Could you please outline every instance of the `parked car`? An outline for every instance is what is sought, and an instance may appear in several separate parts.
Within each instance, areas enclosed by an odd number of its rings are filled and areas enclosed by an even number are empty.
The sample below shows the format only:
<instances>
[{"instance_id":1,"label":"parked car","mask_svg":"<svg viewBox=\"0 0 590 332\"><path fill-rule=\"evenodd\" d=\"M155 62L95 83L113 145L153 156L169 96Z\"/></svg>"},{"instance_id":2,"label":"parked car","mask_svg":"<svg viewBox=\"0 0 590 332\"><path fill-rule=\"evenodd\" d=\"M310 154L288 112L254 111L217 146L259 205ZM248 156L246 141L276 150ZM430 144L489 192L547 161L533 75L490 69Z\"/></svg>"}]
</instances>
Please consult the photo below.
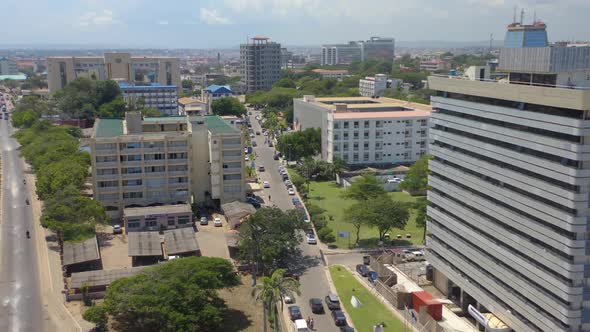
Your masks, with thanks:
<instances>
[{"instance_id":1,"label":"parked car","mask_svg":"<svg viewBox=\"0 0 590 332\"><path fill-rule=\"evenodd\" d=\"M273 157L274 160L279 160L279 154L275 154Z\"/></svg>"},{"instance_id":2,"label":"parked car","mask_svg":"<svg viewBox=\"0 0 590 332\"><path fill-rule=\"evenodd\" d=\"M284 295L283 297L285 305L286 304L291 304L295 303L295 299L288 295Z\"/></svg>"},{"instance_id":3,"label":"parked car","mask_svg":"<svg viewBox=\"0 0 590 332\"><path fill-rule=\"evenodd\" d=\"M291 195L295 195L295 190L293 188L289 188L288 190L288 194Z\"/></svg>"},{"instance_id":4,"label":"parked car","mask_svg":"<svg viewBox=\"0 0 590 332\"><path fill-rule=\"evenodd\" d=\"M258 170L261 172L265 171L265 169L264 165L260 164L258 167Z\"/></svg>"},{"instance_id":5,"label":"parked car","mask_svg":"<svg viewBox=\"0 0 590 332\"><path fill-rule=\"evenodd\" d=\"M122 233L122 229L121 225L117 224L116 223L113 227L113 234L120 234Z\"/></svg>"},{"instance_id":6,"label":"parked car","mask_svg":"<svg viewBox=\"0 0 590 332\"><path fill-rule=\"evenodd\" d=\"M322 302L320 298L311 298L309 301L312 313L324 313L324 308Z\"/></svg>"},{"instance_id":7,"label":"parked car","mask_svg":"<svg viewBox=\"0 0 590 332\"><path fill-rule=\"evenodd\" d=\"M201 217L200 220L200 225L208 225L208 219L205 217Z\"/></svg>"},{"instance_id":8,"label":"parked car","mask_svg":"<svg viewBox=\"0 0 590 332\"><path fill-rule=\"evenodd\" d=\"M256 135L260 135L260 131L256 131Z\"/></svg>"},{"instance_id":9,"label":"parked car","mask_svg":"<svg viewBox=\"0 0 590 332\"><path fill-rule=\"evenodd\" d=\"M284 181L285 185L292 185L292 182L290 180L286 180Z\"/></svg>"},{"instance_id":10,"label":"parked car","mask_svg":"<svg viewBox=\"0 0 590 332\"><path fill-rule=\"evenodd\" d=\"M331 293L329 293L325 298L326 305L327 305L330 310L340 310L340 304L338 295Z\"/></svg>"},{"instance_id":11,"label":"parked car","mask_svg":"<svg viewBox=\"0 0 590 332\"><path fill-rule=\"evenodd\" d=\"M354 328L353 328L349 326L341 326L340 329L341 332L355 332Z\"/></svg>"},{"instance_id":12,"label":"parked car","mask_svg":"<svg viewBox=\"0 0 590 332\"><path fill-rule=\"evenodd\" d=\"M268 181L264 181L263 183L263 187L266 188L270 188L270 183Z\"/></svg>"},{"instance_id":13,"label":"parked car","mask_svg":"<svg viewBox=\"0 0 590 332\"><path fill-rule=\"evenodd\" d=\"M306 236L306 240L308 244L317 244L317 240L314 234L312 233L307 233Z\"/></svg>"},{"instance_id":14,"label":"parked car","mask_svg":"<svg viewBox=\"0 0 590 332\"><path fill-rule=\"evenodd\" d=\"M299 198L295 197L291 199L293 200L292 201L293 205L298 206L302 205L301 204L301 200L300 202Z\"/></svg>"},{"instance_id":15,"label":"parked car","mask_svg":"<svg viewBox=\"0 0 590 332\"><path fill-rule=\"evenodd\" d=\"M246 155L244 159L245 161L249 161L249 156Z\"/></svg>"},{"instance_id":16,"label":"parked car","mask_svg":"<svg viewBox=\"0 0 590 332\"><path fill-rule=\"evenodd\" d=\"M333 310L331 314L333 319L336 326L346 326L347 324L346 318L342 310Z\"/></svg>"},{"instance_id":17,"label":"parked car","mask_svg":"<svg viewBox=\"0 0 590 332\"><path fill-rule=\"evenodd\" d=\"M246 198L246 201L251 204L257 209L260 208L262 203L261 200L255 197L254 197L251 196Z\"/></svg>"},{"instance_id":18,"label":"parked car","mask_svg":"<svg viewBox=\"0 0 590 332\"><path fill-rule=\"evenodd\" d=\"M370 270L368 266L363 264L359 264L357 265L356 266L356 271L363 277L367 277L369 274Z\"/></svg>"},{"instance_id":19,"label":"parked car","mask_svg":"<svg viewBox=\"0 0 590 332\"><path fill-rule=\"evenodd\" d=\"M222 223L220 218L218 217L217 216L214 220L214 226L217 227L222 227Z\"/></svg>"},{"instance_id":20,"label":"parked car","mask_svg":"<svg viewBox=\"0 0 590 332\"><path fill-rule=\"evenodd\" d=\"M257 147L257 144L255 140L251 140L253 141L251 143L253 147Z\"/></svg>"},{"instance_id":21,"label":"parked car","mask_svg":"<svg viewBox=\"0 0 590 332\"><path fill-rule=\"evenodd\" d=\"M299 306L289 306L288 308L290 319L293 321L298 319L302 319L302 315Z\"/></svg>"}]
</instances>

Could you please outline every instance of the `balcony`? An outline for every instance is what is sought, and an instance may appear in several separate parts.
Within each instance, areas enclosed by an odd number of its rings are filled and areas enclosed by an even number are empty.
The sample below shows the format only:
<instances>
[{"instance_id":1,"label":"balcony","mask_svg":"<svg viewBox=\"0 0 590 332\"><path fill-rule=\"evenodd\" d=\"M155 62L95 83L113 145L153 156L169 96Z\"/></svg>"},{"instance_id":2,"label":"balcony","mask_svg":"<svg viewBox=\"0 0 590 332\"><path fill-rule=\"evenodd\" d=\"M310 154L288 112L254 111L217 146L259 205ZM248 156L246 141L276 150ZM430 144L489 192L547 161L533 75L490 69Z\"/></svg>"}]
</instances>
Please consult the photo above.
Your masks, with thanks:
<instances>
[{"instance_id":1,"label":"balcony","mask_svg":"<svg viewBox=\"0 0 590 332\"><path fill-rule=\"evenodd\" d=\"M144 165L149 166L153 166L164 165L165 161L165 159L154 159L150 160L144 160Z\"/></svg>"},{"instance_id":2,"label":"balcony","mask_svg":"<svg viewBox=\"0 0 590 332\"><path fill-rule=\"evenodd\" d=\"M141 165L142 161L140 160L133 160L131 161L122 161L121 164L123 167L128 166L137 166Z\"/></svg>"},{"instance_id":3,"label":"balcony","mask_svg":"<svg viewBox=\"0 0 590 332\"><path fill-rule=\"evenodd\" d=\"M224 174L231 173L240 173L242 172L242 168L223 168L223 172Z\"/></svg>"},{"instance_id":4,"label":"balcony","mask_svg":"<svg viewBox=\"0 0 590 332\"><path fill-rule=\"evenodd\" d=\"M117 150L115 146L114 148L110 149L98 149L94 150L96 156L97 155L103 156L106 155L110 155L114 156L117 155Z\"/></svg>"},{"instance_id":5,"label":"balcony","mask_svg":"<svg viewBox=\"0 0 590 332\"><path fill-rule=\"evenodd\" d=\"M142 173L141 172L139 173L127 173L121 174L121 177L124 179L140 178L142 177Z\"/></svg>"},{"instance_id":6,"label":"balcony","mask_svg":"<svg viewBox=\"0 0 590 332\"><path fill-rule=\"evenodd\" d=\"M119 187L117 186L113 186L115 187L99 187L98 190L99 193L104 193L117 192L119 191Z\"/></svg>"},{"instance_id":7,"label":"balcony","mask_svg":"<svg viewBox=\"0 0 590 332\"><path fill-rule=\"evenodd\" d=\"M95 164L96 167L99 168L110 168L117 167L118 165L118 161L114 161L98 162L98 160Z\"/></svg>"},{"instance_id":8,"label":"balcony","mask_svg":"<svg viewBox=\"0 0 590 332\"><path fill-rule=\"evenodd\" d=\"M188 146L186 145L184 146L168 146L168 151L175 151L186 152L188 150Z\"/></svg>"}]
</instances>

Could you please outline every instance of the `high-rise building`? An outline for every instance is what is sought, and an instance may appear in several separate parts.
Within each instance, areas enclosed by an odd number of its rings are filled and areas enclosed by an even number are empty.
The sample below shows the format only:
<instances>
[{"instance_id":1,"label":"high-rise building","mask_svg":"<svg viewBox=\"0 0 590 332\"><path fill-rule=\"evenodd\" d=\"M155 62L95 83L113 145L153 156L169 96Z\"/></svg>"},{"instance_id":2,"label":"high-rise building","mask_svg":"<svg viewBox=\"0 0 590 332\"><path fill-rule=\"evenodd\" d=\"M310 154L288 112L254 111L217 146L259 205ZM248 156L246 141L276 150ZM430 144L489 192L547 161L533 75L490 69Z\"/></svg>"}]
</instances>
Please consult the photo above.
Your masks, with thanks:
<instances>
[{"instance_id":1,"label":"high-rise building","mask_svg":"<svg viewBox=\"0 0 590 332\"><path fill-rule=\"evenodd\" d=\"M18 67L16 62L5 57L1 58L0 59L0 75L17 75L19 74L18 69Z\"/></svg>"},{"instance_id":2,"label":"high-rise building","mask_svg":"<svg viewBox=\"0 0 590 332\"><path fill-rule=\"evenodd\" d=\"M307 95L300 99L294 99L294 129L299 130L304 130L308 128L320 128L322 144L321 153L322 160L331 162L337 157L350 165L362 165L375 164L384 165L413 163L428 152L428 126L430 115L431 106L388 98L350 97L324 97L318 98Z\"/></svg>"},{"instance_id":3,"label":"high-rise building","mask_svg":"<svg viewBox=\"0 0 590 332\"><path fill-rule=\"evenodd\" d=\"M245 87L246 93L249 93L261 90L270 90L274 84L280 79L281 63L281 48L279 43L274 42L270 42L268 37L254 37L246 44L240 44L240 50L241 72L241 79Z\"/></svg>"},{"instance_id":4,"label":"high-rise building","mask_svg":"<svg viewBox=\"0 0 590 332\"><path fill-rule=\"evenodd\" d=\"M205 203L218 206L231 201L245 199L244 149L242 133L218 116L197 116L191 117L179 116L143 118L139 112L127 112L124 119L97 119L94 126L94 132L90 140L92 172L94 196L106 209L107 213L113 218L120 218L126 206L150 206L158 204Z\"/></svg>"},{"instance_id":5,"label":"high-rise building","mask_svg":"<svg viewBox=\"0 0 590 332\"><path fill-rule=\"evenodd\" d=\"M152 108L157 109L164 114L169 115L178 115L178 87L174 85L162 85L155 83L144 85L136 85L132 83L119 81L119 86L123 97L126 103L131 107L136 109L141 108Z\"/></svg>"},{"instance_id":6,"label":"high-rise building","mask_svg":"<svg viewBox=\"0 0 590 332\"><path fill-rule=\"evenodd\" d=\"M427 260L434 266L434 285L463 308L493 314L516 331L590 331L589 240L590 165L587 159L590 148L587 132L589 126L590 94L588 79L590 72L590 47L572 47L505 48L500 51L499 71L508 72L509 78L500 82L476 80L450 76L432 76L428 78L429 87L439 92L431 98L433 110L430 132L432 159L429 166Z\"/></svg>"},{"instance_id":7,"label":"high-rise building","mask_svg":"<svg viewBox=\"0 0 590 332\"><path fill-rule=\"evenodd\" d=\"M546 29L546 24L542 22L535 22L531 25L527 25L520 23L513 23L509 25L507 31L504 42L504 47L508 48L547 47L549 44Z\"/></svg>"},{"instance_id":8,"label":"high-rise building","mask_svg":"<svg viewBox=\"0 0 590 332\"><path fill-rule=\"evenodd\" d=\"M322 45L321 64L324 65L330 65L349 64L353 62L364 61L368 60L387 61L393 62L394 58L395 42L394 38L371 37L371 39L366 41L351 41L346 44L330 44Z\"/></svg>"},{"instance_id":9,"label":"high-rise building","mask_svg":"<svg viewBox=\"0 0 590 332\"><path fill-rule=\"evenodd\" d=\"M72 56L50 57L47 58L47 76L48 88L51 93L63 88L66 84L80 77L87 78L93 80L121 80L135 83L137 85L148 85L154 83L158 83L162 85L174 85L181 88L179 62L179 58L163 57L132 56L128 53L105 53L103 57L76 57Z\"/></svg>"}]
</instances>

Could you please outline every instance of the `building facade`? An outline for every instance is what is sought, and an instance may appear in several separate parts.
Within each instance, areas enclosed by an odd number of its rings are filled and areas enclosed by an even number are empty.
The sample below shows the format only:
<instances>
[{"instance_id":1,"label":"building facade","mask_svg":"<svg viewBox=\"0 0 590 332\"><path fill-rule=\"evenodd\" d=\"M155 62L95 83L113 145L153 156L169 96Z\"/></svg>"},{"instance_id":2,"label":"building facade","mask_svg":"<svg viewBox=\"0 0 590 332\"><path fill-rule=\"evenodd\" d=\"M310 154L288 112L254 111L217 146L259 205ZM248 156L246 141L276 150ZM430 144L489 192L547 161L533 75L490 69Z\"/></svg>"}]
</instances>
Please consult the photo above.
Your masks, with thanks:
<instances>
[{"instance_id":1,"label":"building facade","mask_svg":"<svg viewBox=\"0 0 590 332\"><path fill-rule=\"evenodd\" d=\"M87 78L93 80L121 80L134 83L137 85L148 85L152 83L157 83L168 86L172 85L181 87L179 63L179 58L163 57L132 56L128 53L105 53L103 57L77 57L71 56L47 57L47 80L50 94L62 88L69 82L81 77Z\"/></svg>"},{"instance_id":2,"label":"building facade","mask_svg":"<svg viewBox=\"0 0 590 332\"><path fill-rule=\"evenodd\" d=\"M393 62L395 55L395 41L393 38L371 37L371 39L366 41L351 41L346 44L332 44L322 45L321 50L321 65L332 65L349 64L354 62L370 60L383 61L389 61Z\"/></svg>"},{"instance_id":3,"label":"building facade","mask_svg":"<svg viewBox=\"0 0 590 332\"><path fill-rule=\"evenodd\" d=\"M384 74L377 74L372 77L367 77L359 80L359 91L360 95L366 97L370 97L379 96L381 92L387 88L387 76Z\"/></svg>"},{"instance_id":4,"label":"building facade","mask_svg":"<svg viewBox=\"0 0 590 332\"><path fill-rule=\"evenodd\" d=\"M274 84L280 79L281 63L281 48L279 43L269 41L268 37L254 37L249 43L240 45L241 79L245 87L245 92L250 93L262 90L270 90Z\"/></svg>"},{"instance_id":5,"label":"building facade","mask_svg":"<svg viewBox=\"0 0 590 332\"><path fill-rule=\"evenodd\" d=\"M1 58L0 59L0 75L17 75L19 74L18 67L16 62L5 57Z\"/></svg>"},{"instance_id":6,"label":"building facade","mask_svg":"<svg viewBox=\"0 0 590 332\"><path fill-rule=\"evenodd\" d=\"M174 85L162 85L158 84L142 85L137 85L127 82L119 82L119 86L123 97L129 107L142 108L153 108L157 109L164 114L173 116L178 114L178 87Z\"/></svg>"},{"instance_id":7,"label":"building facade","mask_svg":"<svg viewBox=\"0 0 590 332\"><path fill-rule=\"evenodd\" d=\"M420 70L423 71L428 71L430 72L447 70L451 69L451 64L448 62L443 60L437 59L433 60L426 60L420 61Z\"/></svg>"},{"instance_id":8,"label":"building facade","mask_svg":"<svg viewBox=\"0 0 590 332\"><path fill-rule=\"evenodd\" d=\"M401 164L411 164L428 152L428 126L431 108L427 105L417 104L389 98L347 97L334 97L316 98L312 96L305 96L300 99L294 99L294 130L303 130L309 128L320 128L322 140L321 159L330 162L338 158L352 165L378 164L382 165Z\"/></svg>"},{"instance_id":9,"label":"building facade","mask_svg":"<svg viewBox=\"0 0 590 332\"><path fill-rule=\"evenodd\" d=\"M465 310L470 304L481 312L490 312L516 331L590 331L590 289L588 281L590 243L588 239L590 178L588 159L590 144L587 140L589 126L590 90L508 81L502 83L433 76L428 79L430 88L439 91L432 99L433 113L430 133L432 158L429 168L427 259L434 267L434 284ZM522 56L520 66L514 58L505 66L522 73L531 63Z\"/></svg>"},{"instance_id":10,"label":"building facade","mask_svg":"<svg viewBox=\"0 0 590 332\"><path fill-rule=\"evenodd\" d=\"M142 118L140 112L126 112L126 119L97 119L94 126L94 132L90 141L94 196L106 209L108 214L114 218L121 218L125 207L143 207L156 204L181 204L194 202L198 204L217 205L245 198L243 142L239 131L216 116Z\"/></svg>"},{"instance_id":11,"label":"building facade","mask_svg":"<svg viewBox=\"0 0 590 332\"><path fill-rule=\"evenodd\" d=\"M312 72L319 74L323 78L334 78L340 80L345 77L349 75L349 71L347 70L339 70L319 69L313 69Z\"/></svg>"}]
</instances>

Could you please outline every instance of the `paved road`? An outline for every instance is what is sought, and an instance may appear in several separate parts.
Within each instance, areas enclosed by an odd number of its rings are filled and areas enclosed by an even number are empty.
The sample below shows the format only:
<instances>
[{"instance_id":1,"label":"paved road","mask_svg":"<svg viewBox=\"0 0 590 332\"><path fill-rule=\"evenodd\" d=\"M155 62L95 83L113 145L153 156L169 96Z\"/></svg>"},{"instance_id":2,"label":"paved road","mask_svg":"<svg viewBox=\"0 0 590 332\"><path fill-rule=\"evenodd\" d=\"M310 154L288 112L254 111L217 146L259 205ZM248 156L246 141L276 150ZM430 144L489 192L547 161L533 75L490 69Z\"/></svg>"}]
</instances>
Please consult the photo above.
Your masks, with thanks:
<instances>
[{"instance_id":1,"label":"paved road","mask_svg":"<svg viewBox=\"0 0 590 332\"><path fill-rule=\"evenodd\" d=\"M304 257L303 261L309 267L306 271L300 278L302 295L297 298L296 303L301 308L303 317L306 318L310 316L314 318L314 329L317 331L340 331L334 324L327 307L324 302L325 314L321 315L316 314L312 314L309 305L309 299L315 297L323 299L328 293L330 288L326 275L325 269L321 259L319 247L315 245L309 245L303 242L301 249ZM269 181L271 187L264 189L264 194L259 195L270 205L275 205L282 210L293 209L294 207L291 201L292 196L288 195L287 190L278 171L279 161L273 160L275 150L264 144L264 136L255 136L258 146L253 149L257 153L256 164L258 165L262 163L267 170L259 173L262 181ZM250 118L254 131L261 131L258 121L254 119L255 112ZM270 203L267 197L271 196Z\"/></svg>"},{"instance_id":2,"label":"paved road","mask_svg":"<svg viewBox=\"0 0 590 332\"><path fill-rule=\"evenodd\" d=\"M42 301L39 282L38 259L34 238L34 231L31 208L25 202L27 195L26 189L22 182L23 176L22 165L18 155L17 144L10 136L12 131L8 120L1 119L0 124L0 144L3 173L1 192L2 205L0 225L0 331L16 332L27 331L41 331L45 329ZM31 239L26 238L26 230L31 231ZM8 104L8 110L12 110L12 105Z\"/></svg>"}]
</instances>

